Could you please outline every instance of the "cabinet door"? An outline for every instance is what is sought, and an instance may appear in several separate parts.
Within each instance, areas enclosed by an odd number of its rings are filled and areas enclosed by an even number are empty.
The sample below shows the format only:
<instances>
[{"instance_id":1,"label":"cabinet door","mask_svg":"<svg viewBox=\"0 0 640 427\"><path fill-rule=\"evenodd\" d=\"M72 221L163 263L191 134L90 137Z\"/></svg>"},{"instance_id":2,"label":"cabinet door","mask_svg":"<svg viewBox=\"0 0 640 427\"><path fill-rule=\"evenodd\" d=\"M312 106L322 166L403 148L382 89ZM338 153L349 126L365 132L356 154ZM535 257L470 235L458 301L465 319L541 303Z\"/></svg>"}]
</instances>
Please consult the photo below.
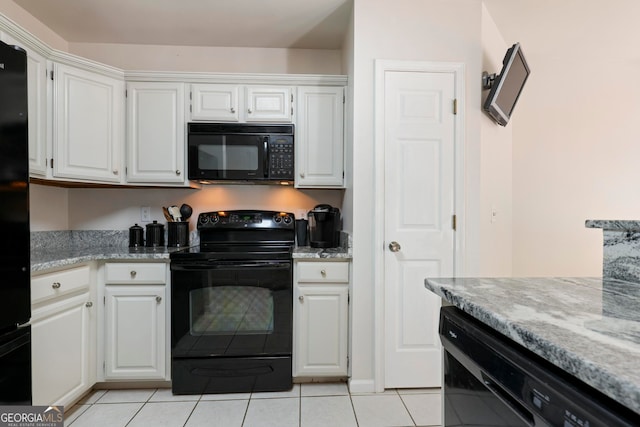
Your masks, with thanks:
<instances>
[{"instance_id":1,"label":"cabinet door","mask_svg":"<svg viewBox=\"0 0 640 427\"><path fill-rule=\"evenodd\" d=\"M292 89L289 87L246 86L246 121L251 122L291 122L293 113L292 108L293 99L292 98Z\"/></svg>"},{"instance_id":2,"label":"cabinet door","mask_svg":"<svg viewBox=\"0 0 640 427\"><path fill-rule=\"evenodd\" d=\"M294 296L294 376L347 376L348 285L328 284L298 284L295 289Z\"/></svg>"},{"instance_id":3,"label":"cabinet door","mask_svg":"<svg viewBox=\"0 0 640 427\"><path fill-rule=\"evenodd\" d=\"M191 87L191 120L218 121L226 121L235 122L239 121L239 93L240 87L236 85L206 84L193 84Z\"/></svg>"},{"instance_id":4,"label":"cabinet door","mask_svg":"<svg viewBox=\"0 0 640 427\"><path fill-rule=\"evenodd\" d=\"M130 82L127 86L127 182L136 183L185 183L185 152L184 139L185 135L184 112L184 84L180 83Z\"/></svg>"},{"instance_id":5,"label":"cabinet door","mask_svg":"<svg viewBox=\"0 0 640 427\"><path fill-rule=\"evenodd\" d=\"M327 188L344 186L344 154L343 131L344 107L343 99L344 87L298 87L298 92L295 142L296 158L296 173L295 186L301 188Z\"/></svg>"},{"instance_id":6,"label":"cabinet door","mask_svg":"<svg viewBox=\"0 0 640 427\"><path fill-rule=\"evenodd\" d=\"M96 356L90 347L91 337L95 332L90 332L92 309L88 292L47 305L33 312L32 329L32 367L33 405L67 405L87 391L93 384L90 373L91 366L95 367L88 358Z\"/></svg>"},{"instance_id":7,"label":"cabinet door","mask_svg":"<svg viewBox=\"0 0 640 427\"><path fill-rule=\"evenodd\" d=\"M105 379L165 379L165 285L107 285L105 291L105 319L106 323L105 338Z\"/></svg>"},{"instance_id":8,"label":"cabinet door","mask_svg":"<svg viewBox=\"0 0 640 427\"><path fill-rule=\"evenodd\" d=\"M54 177L67 178L116 183L121 183L121 163L124 138L124 81L61 64L54 64L54 138L53 142L54 160Z\"/></svg>"},{"instance_id":9,"label":"cabinet door","mask_svg":"<svg viewBox=\"0 0 640 427\"><path fill-rule=\"evenodd\" d=\"M31 175L42 177L46 175L47 162L46 143L47 145L46 130L47 92L47 80L46 59L42 56L30 49L25 49L27 53L28 104L28 123L29 145L29 169ZM22 45L7 34L3 33L0 39L8 44Z\"/></svg>"}]
</instances>

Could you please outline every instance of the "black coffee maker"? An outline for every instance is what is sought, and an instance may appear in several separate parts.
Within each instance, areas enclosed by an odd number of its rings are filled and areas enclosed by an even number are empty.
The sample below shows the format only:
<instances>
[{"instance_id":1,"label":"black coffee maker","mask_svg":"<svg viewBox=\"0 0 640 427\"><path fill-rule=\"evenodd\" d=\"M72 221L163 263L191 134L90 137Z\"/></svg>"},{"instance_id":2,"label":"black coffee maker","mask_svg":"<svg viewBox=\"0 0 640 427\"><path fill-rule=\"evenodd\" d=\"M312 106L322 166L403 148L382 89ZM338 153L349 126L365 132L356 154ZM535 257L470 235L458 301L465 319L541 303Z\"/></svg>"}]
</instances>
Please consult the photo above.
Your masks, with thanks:
<instances>
[{"instance_id":1,"label":"black coffee maker","mask_svg":"<svg viewBox=\"0 0 640 427\"><path fill-rule=\"evenodd\" d=\"M311 247L318 248L333 248L338 247L340 243L341 217L339 209L326 204L319 204L312 210L308 212L309 228L309 243Z\"/></svg>"}]
</instances>

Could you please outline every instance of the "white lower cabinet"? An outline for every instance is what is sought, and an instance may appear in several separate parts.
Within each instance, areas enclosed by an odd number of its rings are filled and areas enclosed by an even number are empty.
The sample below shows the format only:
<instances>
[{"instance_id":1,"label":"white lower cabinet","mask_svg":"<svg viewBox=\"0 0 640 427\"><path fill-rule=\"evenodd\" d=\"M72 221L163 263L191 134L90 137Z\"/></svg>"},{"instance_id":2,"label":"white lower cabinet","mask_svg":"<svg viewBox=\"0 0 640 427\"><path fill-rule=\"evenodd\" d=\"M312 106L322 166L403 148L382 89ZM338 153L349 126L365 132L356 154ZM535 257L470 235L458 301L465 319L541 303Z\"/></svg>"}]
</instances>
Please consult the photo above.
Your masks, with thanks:
<instances>
[{"instance_id":1,"label":"white lower cabinet","mask_svg":"<svg viewBox=\"0 0 640 427\"><path fill-rule=\"evenodd\" d=\"M167 291L166 287L167 263L106 263L104 271L105 282L104 291L104 345L103 350L104 380L168 380L167 357L168 352L167 343Z\"/></svg>"},{"instance_id":2,"label":"white lower cabinet","mask_svg":"<svg viewBox=\"0 0 640 427\"><path fill-rule=\"evenodd\" d=\"M297 261L294 266L295 286L294 285L293 372L294 377L346 376L348 372L348 312L349 290L349 262L341 261L335 262L321 261Z\"/></svg>"},{"instance_id":3,"label":"white lower cabinet","mask_svg":"<svg viewBox=\"0 0 640 427\"><path fill-rule=\"evenodd\" d=\"M96 320L95 309L92 296L96 290L90 286L92 274L88 264L60 271L37 275L32 278L32 389L33 405L69 405L73 403L91 388L95 382L96 342L95 338Z\"/></svg>"}]
</instances>

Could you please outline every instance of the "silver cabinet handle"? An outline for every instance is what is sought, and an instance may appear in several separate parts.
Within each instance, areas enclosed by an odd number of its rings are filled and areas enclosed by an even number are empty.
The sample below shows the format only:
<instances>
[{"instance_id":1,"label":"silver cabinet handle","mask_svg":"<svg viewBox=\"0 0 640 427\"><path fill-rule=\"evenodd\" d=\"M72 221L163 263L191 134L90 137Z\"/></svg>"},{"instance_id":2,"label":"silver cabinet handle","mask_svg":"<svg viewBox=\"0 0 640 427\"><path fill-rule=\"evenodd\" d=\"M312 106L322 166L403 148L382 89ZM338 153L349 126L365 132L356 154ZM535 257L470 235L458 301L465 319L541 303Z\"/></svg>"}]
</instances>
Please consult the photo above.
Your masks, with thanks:
<instances>
[{"instance_id":1,"label":"silver cabinet handle","mask_svg":"<svg viewBox=\"0 0 640 427\"><path fill-rule=\"evenodd\" d=\"M304 302L304 296L299 296L299 298L298 298L300 302Z\"/></svg>"},{"instance_id":2,"label":"silver cabinet handle","mask_svg":"<svg viewBox=\"0 0 640 427\"><path fill-rule=\"evenodd\" d=\"M114 175L118 175L119 171L116 169L114 169L113 172Z\"/></svg>"},{"instance_id":3,"label":"silver cabinet handle","mask_svg":"<svg viewBox=\"0 0 640 427\"><path fill-rule=\"evenodd\" d=\"M179 175L177 176L181 175L181 171L180 170L176 170L176 175Z\"/></svg>"},{"instance_id":4,"label":"silver cabinet handle","mask_svg":"<svg viewBox=\"0 0 640 427\"><path fill-rule=\"evenodd\" d=\"M162 297L158 296L156 296L156 298L155 298L157 303L160 303L162 301Z\"/></svg>"},{"instance_id":5,"label":"silver cabinet handle","mask_svg":"<svg viewBox=\"0 0 640 427\"><path fill-rule=\"evenodd\" d=\"M300 177L303 178L305 177L305 173L304 172L300 172Z\"/></svg>"},{"instance_id":6,"label":"silver cabinet handle","mask_svg":"<svg viewBox=\"0 0 640 427\"><path fill-rule=\"evenodd\" d=\"M320 273L322 277L326 277L326 270L322 269L320 272Z\"/></svg>"},{"instance_id":7,"label":"silver cabinet handle","mask_svg":"<svg viewBox=\"0 0 640 427\"><path fill-rule=\"evenodd\" d=\"M89 308L93 306L93 303L90 301L86 303L85 306Z\"/></svg>"},{"instance_id":8,"label":"silver cabinet handle","mask_svg":"<svg viewBox=\"0 0 640 427\"><path fill-rule=\"evenodd\" d=\"M398 252L401 250L401 246L398 242L394 241L392 241L388 246L390 251L393 252Z\"/></svg>"},{"instance_id":9,"label":"silver cabinet handle","mask_svg":"<svg viewBox=\"0 0 640 427\"><path fill-rule=\"evenodd\" d=\"M55 282L52 284L52 288L55 289L59 289L61 287L61 283L57 282Z\"/></svg>"},{"instance_id":10,"label":"silver cabinet handle","mask_svg":"<svg viewBox=\"0 0 640 427\"><path fill-rule=\"evenodd\" d=\"M247 110L248 114L252 114L252 110L250 108Z\"/></svg>"},{"instance_id":11,"label":"silver cabinet handle","mask_svg":"<svg viewBox=\"0 0 640 427\"><path fill-rule=\"evenodd\" d=\"M134 278L136 277L137 273L135 270L132 270L130 273L131 277Z\"/></svg>"},{"instance_id":12,"label":"silver cabinet handle","mask_svg":"<svg viewBox=\"0 0 640 427\"><path fill-rule=\"evenodd\" d=\"M235 108L231 107L230 111L231 113L235 113Z\"/></svg>"}]
</instances>

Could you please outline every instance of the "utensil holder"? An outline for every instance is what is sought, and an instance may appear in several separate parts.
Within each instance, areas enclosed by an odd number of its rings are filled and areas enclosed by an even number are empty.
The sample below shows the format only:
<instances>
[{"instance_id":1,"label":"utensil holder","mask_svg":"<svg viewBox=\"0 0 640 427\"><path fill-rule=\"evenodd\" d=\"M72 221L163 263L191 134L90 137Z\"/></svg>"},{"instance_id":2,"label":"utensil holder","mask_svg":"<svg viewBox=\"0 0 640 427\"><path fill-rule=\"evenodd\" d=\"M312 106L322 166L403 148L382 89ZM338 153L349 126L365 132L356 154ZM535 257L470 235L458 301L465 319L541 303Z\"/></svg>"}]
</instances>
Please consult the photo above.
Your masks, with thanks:
<instances>
[{"instance_id":1,"label":"utensil holder","mask_svg":"<svg viewBox=\"0 0 640 427\"><path fill-rule=\"evenodd\" d=\"M182 221L178 222L168 222L168 230L167 247L184 247L189 246L189 221Z\"/></svg>"}]
</instances>

